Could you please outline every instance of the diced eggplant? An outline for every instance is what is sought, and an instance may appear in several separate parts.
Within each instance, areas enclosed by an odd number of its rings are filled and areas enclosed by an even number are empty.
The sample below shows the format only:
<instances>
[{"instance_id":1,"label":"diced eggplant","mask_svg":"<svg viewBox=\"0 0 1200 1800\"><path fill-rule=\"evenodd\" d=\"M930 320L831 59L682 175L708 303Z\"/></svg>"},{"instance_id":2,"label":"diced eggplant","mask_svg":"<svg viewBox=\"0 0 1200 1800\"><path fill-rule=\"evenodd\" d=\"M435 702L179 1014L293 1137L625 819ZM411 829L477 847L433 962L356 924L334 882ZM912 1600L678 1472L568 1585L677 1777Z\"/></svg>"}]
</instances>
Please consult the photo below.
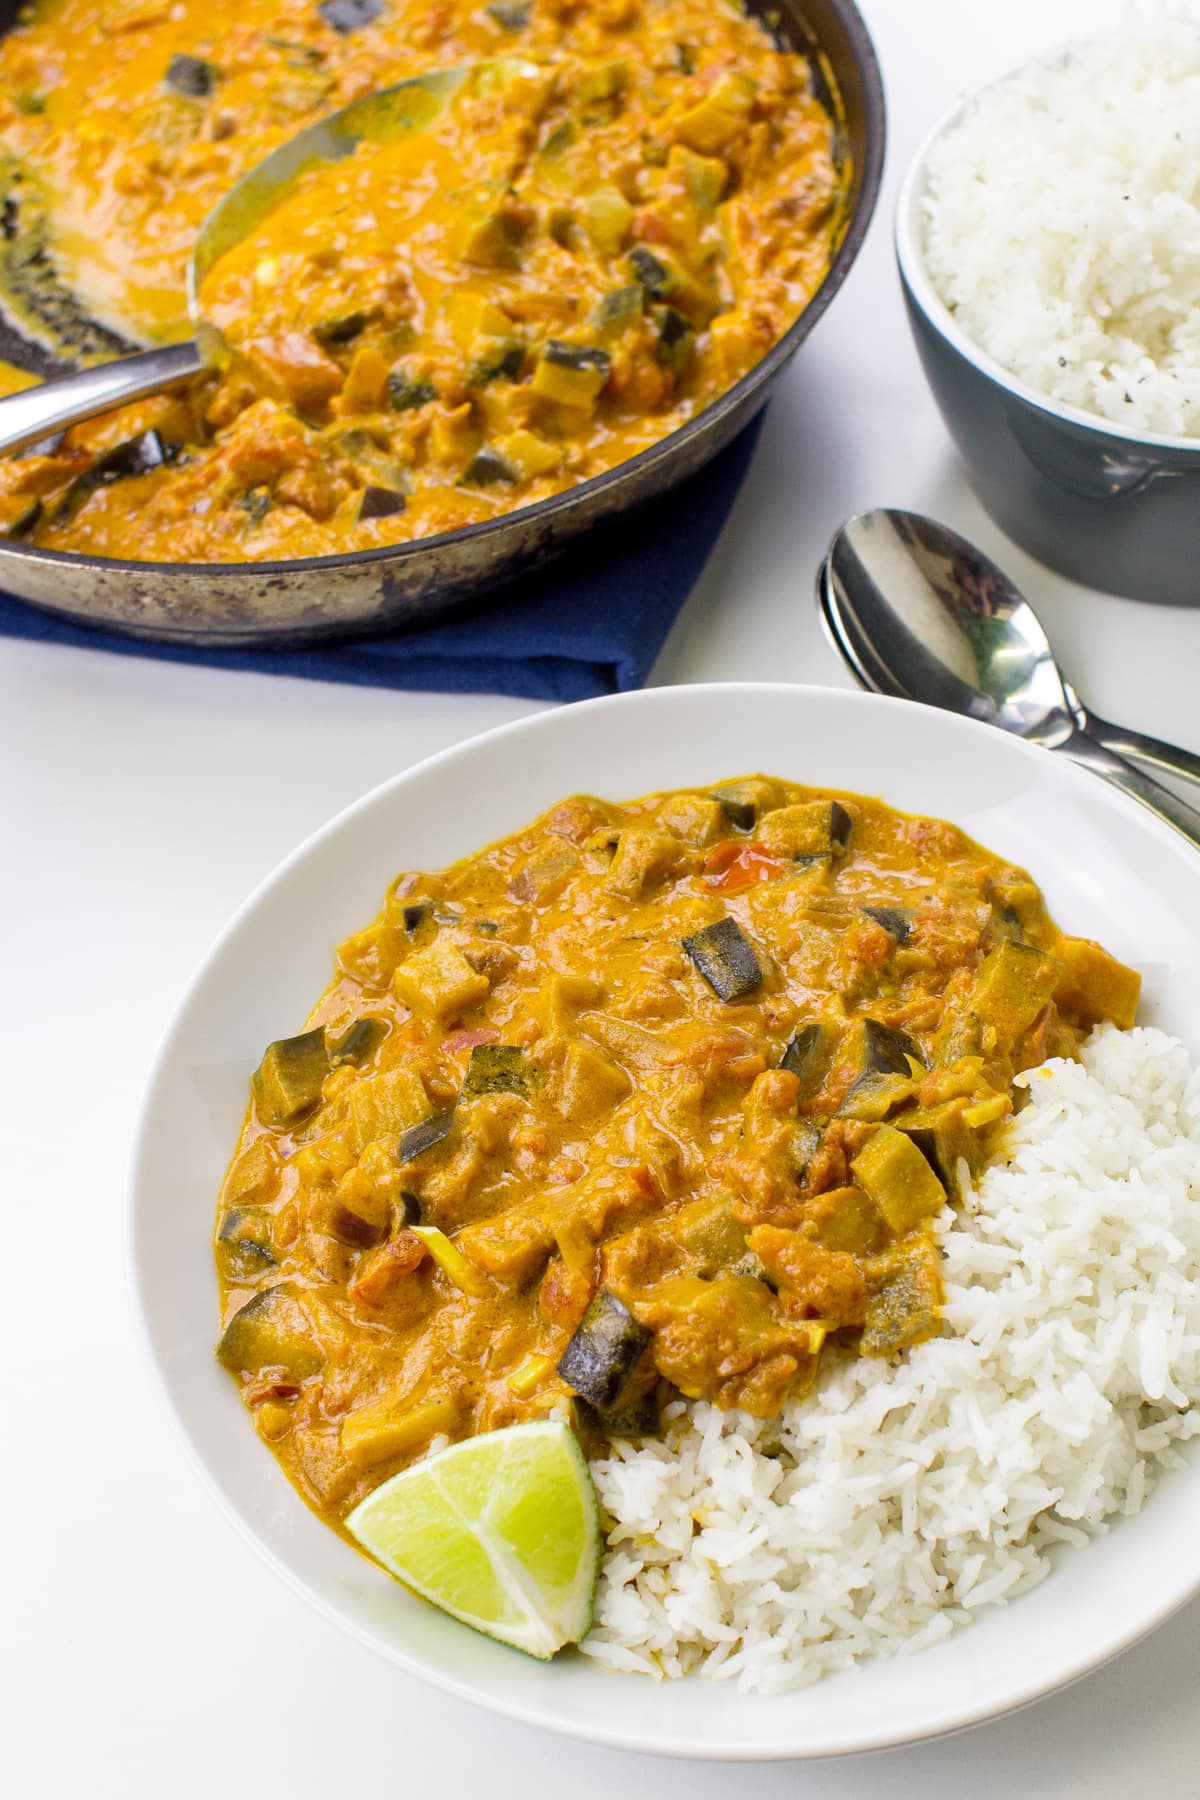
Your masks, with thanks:
<instances>
[{"instance_id":1,"label":"diced eggplant","mask_svg":"<svg viewBox=\"0 0 1200 1800\"><path fill-rule=\"evenodd\" d=\"M102 453L89 469L74 479L59 500L55 516L58 521L71 518L95 489L120 479L147 474L171 461L174 452L165 445L157 430L151 429Z\"/></svg>"},{"instance_id":2,"label":"diced eggplant","mask_svg":"<svg viewBox=\"0 0 1200 1800\"><path fill-rule=\"evenodd\" d=\"M410 1190L401 1190L395 1200L395 1219L398 1226L406 1229L421 1222L422 1208L420 1198Z\"/></svg>"},{"instance_id":3,"label":"diced eggplant","mask_svg":"<svg viewBox=\"0 0 1200 1800\"><path fill-rule=\"evenodd\" d=\"M601 1286L557 1364L557 1372L577 1394L602 1411L615 1409L636 1365L650 1341L650 1332L637 1321L621 1300L606 1287Z\"/></svg>"},{"instance_id":4,"label":"diced eggplant","mask_svg":"<svg viewBox=\"0 0 1200 1800\"><path fill-rule=\"evenodd\" d=\"M610 376L612 361L610 354L601 348L551 339L544 344L531 384L532 391L542 397L572 408L590 409Z\"/></svg>"},{"instance_id":5,"label":"diced eggplant","mask_svg":"<svg viewBox=\"0 0 1200 1800\"><path fill-rule=\"evenodd\" d=\"M901 1113L893 1120L896 1127L912 1139L950 1194L959 1193L958 1169L960 1161L965 1161L973 1174L983 1165L981 1137L966 1124L964 1114L969 1104L966 1099L959 1097L929 1107Z\"/></svg>"},{"instance_id":6,"label":"diced eggplant","mask_svg":"<svg viewBox=\"0 0 1200 1800\"><path fill-rule=\"evenodd\" d=\"M655 349L656 358L661 365L677 373L682 370L690 359L694 346L694 334L686 318L670 306L663 308L658 316L658 333Z\"/></svg>"},{"instance_id":7,"label":"diced eggplant","mask_svg":"<svg viewBox=\"0 0 1200 1800\"><path fill-rule=\"evenodd\" d=\"M593 317L594 323L600 326L617 326L642 315L644 304L644 291L640 285L635 284L616 288L603 295L596 308Z\"/></svg>"},{"instance_id":8,"label":"diced eggplant","mask_svg":"<svg viewBox=\"0 0 1200 1800\"><path fill-rule=\"evenodd\" d=\"M353 1248L363 1249L377 1247L388 1235L390 1220L386 1204L376 1199L351 1204L335 1199L329 1208L325 1221L328 1232L341 1242Z\"/></svg>"},{"instance_id":9,"label":"diced eggplant","mask_svg":"<svg viewBox=\"0 0 1200 1800\"><path fill-rule=\"evenodd\" d=\"M879 1122L914 1098L914 1084L909 1076L892 1073L871 1072L857 1077L845 1095L838 1109L838 1116L866 1122Z\"/></svg>"},{"instance_id":10,"label":"diced eggplant","mask_svg":"<svg viewBox=\"0 0 1200 1800\"><path fill-rule=\"evenodd\" d=\"M423 900L405 905L402 912L402 919L405 931L410 938L414 936L421 925L433 913L432 903Z\"/></svg>"},{"instance_id":11,"label":"diced eggplant","mask_svg":"<svg viewBox=\"0 0 1200 1800\"><path fill-rule=\"evenodd\" d=\"M264 1123L279 1126L296 1122L321 1099L322 1086L330 1067L323 1027L316 1027L308 1032L270 1044L253 1078L252 1085L259 1116Z\"/></svg>"},{"instance_id":12,"label":"diced eggplant","mask_svg":"<svg viewBox=\"0 0 1200 1800\"><path fill-rule=\"evenodd\" d=\"M577 1428L582 1432L595 1434L611 1439L628 1439L659 1436L661 1426L660 1411L656 1390L652 1391L627 1405L605 1410L596 1407L580 1396L574 1398L572 1408Z\"/></svg>"},{"instance_id":13,"label":"diced eggplant","mask_svg":"<svg viewBox=\"0 0 1200 1800\"><path fill-rule=\"evenodd\" d=\"M267 1222L263 1214L247 1208L234 1208L225 1216L218 1234L218 1241L223 1247L227 1261L239 1275L249 1276L278 1263L270 1244Z\"/></svg>"},{"instance_id":14,"label":"diced eggplant","mask_svg":"<svg viewBox=\"0 0 1200 1800\"><path fill-rule=\"evenodd\" d=\"M912 1138L889 1124L880 1124L851 1164L852 1174L880 1211L892 1232L899 1237L909 1233L942 1209L946 1201L946 1190Z\"/></svg>"},{"instance_id":15,"label":"diced eggplant","mask_svg":"<svg viewBox=\"0 0 1200 1800\"><path fill-rule=\"evenodd\" d=\"M506 1092L528 1097L531 1081L529 1066L523 1050L516 1046L500 1044L476 1044L472 1049L463 1088L464 1097Z\"/></svg>"},{"instance_id":16,"label":"diced eggplant","mask_svg":"<svg viewBox=\"0 0 1200 1800\"><path fill-rule=\"evenodd\" d=\"M518 339L497 338L484 341L467 371L466 384L469 389L483 387L497 380L519 381L524 369L526 345Z\"/></svg>"},{"instance_id":17,"label":"diced eggplant","mask_svg":"<svg viewBox=\"0 0 1200 1800\"><path fill-rule=\"evenodd\" d=\"M729 1273L738 1277L750 1278L759 1281L773 1294L778 1294L778 1283L768 1272L760 1257L752 1251L748 1251L730 1266Z\"/></svg>"},{"instance_id":18,"label":"diced eggplant","mask_svg":"<svg viewBox=\"0 0 1200 1800\"><path fill-rule=\"evenodd\" d=\"M671 272L666 264L644 245L636 245L629 251L626 262L633 277L651 299L665 300L673 289L674 283Z\"/></svg>"},{"instance_id":19,"label":"diced eggplant","mask_svg":"<svg viewBox=\"0 0 1200 1800\"><path fill-rule=\"evenodd\" d=\"M710 797L719 803L729 824L737 830L750 832L754 828L760 815L777 797L773 788L763 781L750 780L722 785L710 791Z\"/></svg>"},{"instance_id":20,"label":"diced eggplant","mask_svg":"<svg viewBox=\"0 0 1200 1800\"><path fill-rule=\"evenodd\" d=\"M331 27L341 35L348 35L373 22L384 10L382 0L318 0L317 10Z\"/></svg>"},{"instance_id":21,"label":"diced eggplant","mask_svg":"<svg viewBox=\"0 0 1200 1800\"><path fill-rule=\"evenodd\" d=\"M0 235L0 274L5 292L37 323L46 328L56 345L73 358L110 358L128 353L136 346L98 324L60 274L46 202L38 184L16 157L6 152L0 159L0 180L4 194Z\"/></svg>"},{"instance_id":22,"label":"diced eggplant","mask_svg":"<svg viewBox=\"0 0 1200 1800\"><path fill-rule=\"evenodd\" d=\"M238 497L236 505L247 514L247 523L251 526L259 524L270 509L272 502L271 492L265 487L254 487Z\"/></svg>"},{"instance_id":23,"label":"diced eggplant","mask_svg":"<svg viewBox=\"0 0 1200 1800\"><path fill-rule=\"evenodd\" d=\"M861 1074L880 1073L911 1075L909 1057L925 1066L919 1045L909 1034L869 1017L862 1019L854 1028L843 1046L843 1055Z\"/></svg>"},{"instance_id":24,"label":"diced eggplant","mask_svg":"<svg viewBox=\"0 0 1200 1800\"><path fill-rule=\"evenodd\" d=\"M437 399L437 389L432 381L398 365L389 372L387 383L387 395L392 410L399 411L414 410Z\"/></svg>"},{"instance_id":25,"label":"diced eggplant","mask_svg":"<svg viewBox=\"0 0 1200 1800\"><path fill-rule=\"evenodd\" d=\"M682 947L719 999L729 1002L742 998L756 990L762 983L762 971L754 950L734 919L725 917L682 940Z\"/></svg>"},{"instance_id":26,"label":"diced eggplant","mask_svg":"<svg viewBox=\"0 0 1200 1800\"><path fill-rule=\"evenodd\" d=\"M393 488L373 484L369 484L362 490L357 519L362 522L389 518L403 513L407 504L406 494Z\"/></svg>"},{"instance_id":27,"label":"diced eggplant","mask_svg":"<svg viewBox=\"0 0 1200 1800\"><path fill-rule=\"evenodd\" d=\"M837 801L813 800L772 809L762 821L758 834L764 843L779 853L800 861L814 858L831 859L843 849L849 816Z\"/></svg>"},{"instance_id":28,"label":"diced eggplant","mask_svg":"<svg viewBox=\"0 0 1200 1800\"><path fill-rule=\"evenodd\" d=\"M735 1264L746 1252L746 1228L734 1217L730 1195L718 1195L689 1202L674 1217L671 1224L671 1234L697 1265L696 1272L702 1275L712 1275Z\"/></svg>"},{"instance_id":29,"label":"diced eggplant","mask_svg":"<svg viewBox=\"0 0 1200 1800\"><path fill-rule=\"evenodd\" d=\"M332 1067L346 1062L360 1067L370 1060L388 1033L390 1028L385 1020L372 1016L367 1016L353 1022L329 1052L329 1060Z\"/></svg>"},{"instance_id":30,"label":"diced eggplant","mask_svg":"<svg viewBox=\"0 0 1200 1800\"><path fill-rule=\"evenodd\" d=\"M459 485L488 486L499 483L512 484L517 480L517 471L495 450L485 446L475 453L460 478Z\"/></svg>"},{"instance_id":31,"label":"diced eggplant","mask_svg":"<svg viewBox=\"0 0 1200 1800\"><path fill-rule=\"evenodd\" d=\"M499 925L496 920L488 919L479 919L472 922L472 928L477 932L489 936L496 936L499 930Z\"/></svg>"},{"instance_id":32,"label":"diced eggplant","mask_svg":"<svg viewBox=\"0 0 1200 1800\"><path fill-rule=\"evenodd\" d=\"M553 128L538 149L537 156L552 159L560 158L576 141L578 136L577 128L572 120L566 118Z\"/></svg>"},{"instance_id":33,"label":"diced eggplant","mask_svg":"<svg viewBox=\"0 0 1200 1800\"><path fill-rule=\"evenodd\" d=\"M42 502L38 496L14 495L4 506L0 514L0 535L11 538L21 538L35 527L42 514Z\"/></svg>"},{"instance_id":34,"label":"diced eggplant","mask_svg":"<svg viewBox=\"0 0 1200 1800\"><path fill-rule=\"evenodd\" d=\"M920 1237L870 1260L866 1267L869 1294L866 1321L860 1342L860 1352L865 1355L894 1355L936 1335L940 1329L940 1308L943 1296L937 1246L929 1239Z\"/></svg>"},{"instance_id":35,"label":"diced eggplant","mask_svg":"<svg viewBox=\"0 0 1200 1800\"><path fill-rule=\"evenodd\" d=\"M1140 994L1141 978L1138 972L1120 963L1094 941L1063 935L1056 944L1056 955L1063 968L1054 992L1054 999L1059 1009L1088 1027L1109 1019L1124 1030L1134 1025Z\"/></svg>"},{"instance_id":36,"label":"diced eggplant","mask_svg":"<svg viewBox=\"0 0 1200 1800\"><path fill-rule=\"evenodd\" d=\"M809 1099L821 1084L829 1063L831 1047L830 1035L819 1022L811 1022L793 1035L786 1048L780 1063L781 1068L796 1076L800 1082L799 1099Z\"/></svg>"},{"instance_id":37,"label":"diced eggplant","mask_svg":"<svg viewBox=\"0 0 1200 1800\"><path fill-rule=\"evenodd\" d=\"M1005 939L989 952L979 969L968 1000L970 1010L983 1025L995 1027L997 1046L1003 1050L1011 1047L1030 1026L1051 996L1063 973L1063 963L1033 946Z\"/></svg>"},{"instance_id":38,"label":"diced eggplant","mask_svg":"<svg viewBox=\"0 0 1200 1800\"><path fill-rule=\"evenodd\" d=\"M205 98L210 96L220 79L220 71L209 61L186 53L176 53L170 60L165 77L166 86L177 94L191 98Z\"/></svg>"},{"instance_id":39,"label":"diced eggplant","mask_svg":"<svg viewBox=\"0 0 1200 1800\"><path fill-rule=\"evenodd\" d=\"M830 804L830 827L832 841L843 848L847 847L852 827L852 817L848 810L839 802L835 800Z\"/></svg>"},{"instance_id":40,"label":"diced eggplant","mask_svg":"<svg viewBox=\"0 0 1200 1800\"><path fill-rule=\"evenodd\" d=\"M256 1293L231 1319L218 1343L216 1354L222 1365L236 1374L257 1375L267 1368L281 1368L292 1381L300 1382L321 1370L325 1360L323 1351L313 1338L312 1327L292 1285L284 1282Z\"/></svg>"},{"instance_id":41,"label":"diced eggplant","mask_svg":"<svg viewBox=\"0 0 1200 1800\"><path fill-rule=\"evenodd\" d=\"M695 73L697 66L696 52L691 46L684 42L677 42L674 46L674 59L675 67L687 77Z\"/></svg>"},{"instance_id":42,"label":"diced eggplant","mask_svg":"<svg viewBox=\"0 0 1200 1800\"><path fill-rule=\"evenodd\" d=\"M422 1155L443 1141L450 1133L454 1124L454 1112L448 1109L433 1114L401 1133L398 1142L398 1157L400 1162L407 1163Z\"/></svg>"},{"instance_id":43,"label":"diced eggplant","mask_svg":"<svg viewBox=\"0 0 1200 1800\"><path fill-rule=\"evenodd\" d=\"M362 332L367 322L366 312L358 310L328 318L309 327L311 334L323 348L331 348L350 342Z\"/></svg>"},{"instance_id":44,"label":"diced eggplant","mask_svg":"<svg viewBox=\"0 0 1200 1800\"><path fill-rule=\"evenodd\" d=\"M879 925L899 944L907 942L912 932L912 915L910 911L900 907L864 905L860 910Z\"/></svg>"},{"instance_id":45,"label":"diced eggplant","mask_svg":"<svg viewBox=\"0 0 1200 1800\"><path fill-rule=\"evenodd\" d=\"M505 31L513 34L523 31L529 25L531 14L531 7L528 0L490 0L484 10Z\"/></svg>"}]
</instances>

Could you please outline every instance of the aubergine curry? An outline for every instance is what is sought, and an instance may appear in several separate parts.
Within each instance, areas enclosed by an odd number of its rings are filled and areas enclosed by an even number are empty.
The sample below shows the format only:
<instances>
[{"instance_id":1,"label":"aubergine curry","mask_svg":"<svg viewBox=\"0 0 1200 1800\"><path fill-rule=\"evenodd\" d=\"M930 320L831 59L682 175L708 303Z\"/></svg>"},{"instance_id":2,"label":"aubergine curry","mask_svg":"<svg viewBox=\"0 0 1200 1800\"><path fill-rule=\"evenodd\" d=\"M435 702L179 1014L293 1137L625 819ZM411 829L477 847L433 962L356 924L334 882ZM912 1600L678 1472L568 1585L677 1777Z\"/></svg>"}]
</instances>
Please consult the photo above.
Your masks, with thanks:
<instances>
[{"instance_id":1,"label":"aubergine curry","mask_svg":"<svg viewBox=\"0 0 1200 1800\"><path fill-rule=\"evenodd\" d=\"M1140 978L1092 942L1058 932L1033 881L942 821L904 816L873 800L754 777L620 805L573 797L518 834L438 873L400 876L375 923L340 946L335 979L302 1032L268 1046L221 1201L215 1241L225 1328L218 1348L260 1430L307 1501L336 1527L368 1490L438 1443L570 1408L585 1444L655 1433L661 1403L673 1392L767 1418L817 1380L826 1341L889 1359L940 1330L938 1215L999 1146L1018 1071L1075 1049L1096 1022L1133 1023Z\"/></svg>"},{"instance_id":2,"label":"aubergine curry","mask_svg":"<svg viewBox=\"0 0 1200 1800\"><path fill-rule=\"evenodd\" d=\"M74 355L113 354L121 345L189 336L184 275L203 218L253 165L303 128L371 92L439 67L501 60L508 73L455 101L426 133L361 150L317 174L212 273L202 301L230 351L223 373L71 429L53 453L0 462L0 530L48 547L140 560L247 561L338 553L422 538L477 523L568 489L653 445L738 381L786 331L824 279L843 219L831 117L807 62L728 0L242 0L233 13L208 0L40 0L0 44L0 154L8 206L0 255L0 294L32 331Z\"/></svg>"}]
</instances>

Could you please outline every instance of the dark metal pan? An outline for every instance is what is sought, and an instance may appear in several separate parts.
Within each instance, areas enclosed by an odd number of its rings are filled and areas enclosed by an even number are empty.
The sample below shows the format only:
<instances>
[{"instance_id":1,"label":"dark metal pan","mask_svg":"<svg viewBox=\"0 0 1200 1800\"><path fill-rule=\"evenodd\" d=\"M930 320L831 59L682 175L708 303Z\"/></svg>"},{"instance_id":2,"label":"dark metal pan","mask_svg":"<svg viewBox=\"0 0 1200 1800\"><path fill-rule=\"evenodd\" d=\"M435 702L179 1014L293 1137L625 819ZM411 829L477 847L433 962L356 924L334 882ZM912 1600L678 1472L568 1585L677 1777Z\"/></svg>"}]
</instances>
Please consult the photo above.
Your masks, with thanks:
<instances>
[{"instance_id":1,"label":"dark metal pan","mask_svg":"<svg viewBox=\"0 0 1200 1800\"><path fill-rule=\"evenodd\" d=\"M829 272L808 306L778 343L750 372L685 425L644 452L562 494L490 520L421 541L322 557L239 564L138 563L0 541L0 587L50 612L82 624L184 644L285 646L418 624L445 614L561 552L573 538L648 503L710 461L763 406L788 363L835 296L861 247L878 196L884 155L885 105L877 58L853 0L749 0L780 37L809 56L819 82L832 94L847 173L845 228ZM7 327L0 327L0 355L43 376L56 371L44 352ZM0 32L12 27L21 9L21 0L0 0Z\"/></svg>"}]
</instances>

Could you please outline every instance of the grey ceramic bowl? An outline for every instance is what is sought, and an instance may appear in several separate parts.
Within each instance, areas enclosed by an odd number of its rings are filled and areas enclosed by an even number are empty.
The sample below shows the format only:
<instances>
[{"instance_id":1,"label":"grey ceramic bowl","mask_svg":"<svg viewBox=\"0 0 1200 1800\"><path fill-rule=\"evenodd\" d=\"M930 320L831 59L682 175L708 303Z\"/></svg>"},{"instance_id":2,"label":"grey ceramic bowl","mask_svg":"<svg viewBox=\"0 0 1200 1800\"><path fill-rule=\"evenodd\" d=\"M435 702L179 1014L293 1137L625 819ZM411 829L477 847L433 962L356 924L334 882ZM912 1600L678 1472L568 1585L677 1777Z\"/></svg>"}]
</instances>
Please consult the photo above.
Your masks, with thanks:
<instances>
[{"instance_id":1,"label":"grey ceramic bowl","mask_svg":"<svg viewBox=\"0 0 1200 1800\"><path fill-rule=\"evenodd\" d=\"M1153 602L1200 605L1200 440L1118 430L1108 421L1043 396L1006 371L963 332L936 291L923 263L921 201L925 190L927 160L934 143L960 120L968 102L959 105L932 131L913 160L901 190L896 225L896 251L909 319L926 376L981 503L1011 537L1045 564L1089 586Z\"/></svg>"}]
</instances>

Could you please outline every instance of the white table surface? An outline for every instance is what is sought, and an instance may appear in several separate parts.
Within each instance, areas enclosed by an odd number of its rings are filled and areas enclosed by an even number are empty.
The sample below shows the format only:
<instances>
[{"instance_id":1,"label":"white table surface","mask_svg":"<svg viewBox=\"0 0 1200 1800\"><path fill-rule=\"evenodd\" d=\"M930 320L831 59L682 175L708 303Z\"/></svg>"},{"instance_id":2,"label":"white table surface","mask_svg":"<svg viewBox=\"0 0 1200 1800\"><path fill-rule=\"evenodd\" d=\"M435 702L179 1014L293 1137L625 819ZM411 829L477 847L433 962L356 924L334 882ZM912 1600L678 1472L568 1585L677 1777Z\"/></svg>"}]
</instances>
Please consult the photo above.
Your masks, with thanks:
<instances>
[{"instance_id":1,"label":"white table surface","mask_svg":"<svg viewBox=\"0 0 1200 1800\"><path fill-rule=\"evenodd\" d=\"M738 1768L652 1761L545 1736L467 1707L377 1661L293 1597L224 1520L198 1481L142 1357L126 1262L127 1170L132 1128L148 1062L186 980L231 910L295 842L370 785L439 748L532 709L511 699L417 696L266 678L0 640L0 921L5 1005L0 1070L5 1275L0 1480L0 1790L15 1800L201 1800L222 1792L294 1800L368 1792L526 1800L549 1780L575 1800L625 1793L704 1800L731 1793L811 1800L1002 1800L1123 1800L1131 1790L1165 1800L1200 1794L1200 1602L1114 1665L1022 1715L936 1745L837 1763ZM1194 681L1200 662L1200 614L1096 596L1048 575L1001 537L969 493L908 341L890 251L891 194L917 139L952 99L1042 47L1116 17L1119 0L865 0L890 92L889 186L849 285L801 353L771 411L749 483L654 672L658 682L760 677L850 685L819 631L812 600L813 568L838 522L868 504L909 504L945 518L996 554L1035 598L1078 688L1105 714L1200 748Z\"/></svg>"}]
</instances>

